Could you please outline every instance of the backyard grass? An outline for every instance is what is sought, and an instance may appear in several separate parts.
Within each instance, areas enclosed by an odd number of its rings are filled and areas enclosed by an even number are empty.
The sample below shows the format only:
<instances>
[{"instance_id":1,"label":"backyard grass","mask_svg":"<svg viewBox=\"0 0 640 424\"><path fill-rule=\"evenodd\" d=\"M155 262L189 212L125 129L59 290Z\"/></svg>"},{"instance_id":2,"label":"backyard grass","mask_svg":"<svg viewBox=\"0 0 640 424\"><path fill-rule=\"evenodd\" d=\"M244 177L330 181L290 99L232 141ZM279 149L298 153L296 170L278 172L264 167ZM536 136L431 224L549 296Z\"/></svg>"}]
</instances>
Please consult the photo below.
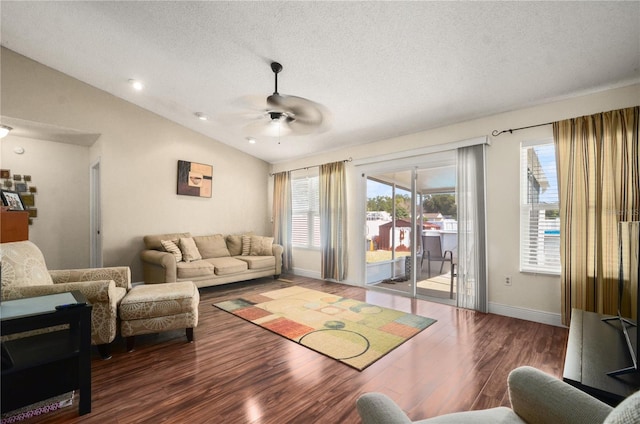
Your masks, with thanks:
<instances>
[{"instance_id":1,"label":"backyard grass","mask_svg":"<svg viewBox=\"0 0 640 424\"><path fill-rule=\"evenodd\" d=\"M366 262L369 263L381 262L386 261L390 261L392 258L392 251L388 250L377 250L373 251L366 251ZM395 254L396 258L406 256L410 256L411 252L407 251L396 251Z\"/></svg>"}]
</instances>

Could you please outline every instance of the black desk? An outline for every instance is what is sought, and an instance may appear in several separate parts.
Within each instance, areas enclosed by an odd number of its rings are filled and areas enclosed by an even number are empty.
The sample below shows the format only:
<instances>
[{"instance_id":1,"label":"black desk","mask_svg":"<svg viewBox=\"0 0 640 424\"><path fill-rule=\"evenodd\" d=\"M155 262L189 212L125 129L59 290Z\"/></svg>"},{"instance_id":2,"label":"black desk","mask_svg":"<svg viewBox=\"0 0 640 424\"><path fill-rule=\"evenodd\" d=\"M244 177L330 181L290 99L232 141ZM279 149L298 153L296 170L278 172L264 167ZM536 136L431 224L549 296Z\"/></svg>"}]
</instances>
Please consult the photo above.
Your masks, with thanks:
<instances>
[{"instance_id":1,"label":"black desk","mask_svg":"<svg viewBox=\"0 0 640 424\"><path fill-rule=\"evenodd\" d=\"M640 373L633 373L612 377L605 373L632 366L632 361L620 325L618 321L602 322L600 314L573 309L563 375L563 380L576 387L609 404L615 406L625 398L640 388Z\"/></svg>"},{"instance_id":2,"label":"black desk","mask_svg":"<svg viewBox=\"0 0 640 424\"><path fill-rule=\"evenodd\" d=\"M87 302L85 297L78 291L51 295L5 301L0 304L1 334L6 335L64 324L69 324L68 329L30 336L4 342L2 347L11 355L12 365L8 367L2 366L2 383L1 404L2 412L7 412L46 399L78 389L80 397L79 406L80 415L91 412L91 359L90 354L91 332L91 304L57 311L54 306L63 304Z\"/></svg>"}]
</instances>

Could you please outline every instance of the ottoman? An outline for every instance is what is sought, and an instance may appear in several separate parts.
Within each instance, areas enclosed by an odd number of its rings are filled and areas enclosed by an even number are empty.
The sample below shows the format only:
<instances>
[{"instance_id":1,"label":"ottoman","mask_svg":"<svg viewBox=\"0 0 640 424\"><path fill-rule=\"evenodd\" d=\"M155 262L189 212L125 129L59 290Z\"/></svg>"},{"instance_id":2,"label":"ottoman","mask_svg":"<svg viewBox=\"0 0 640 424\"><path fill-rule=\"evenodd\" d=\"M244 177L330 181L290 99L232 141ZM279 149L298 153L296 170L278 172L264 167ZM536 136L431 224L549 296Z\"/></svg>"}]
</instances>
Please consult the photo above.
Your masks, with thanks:
<instances>
[{"instance_id":1,"label":"ottoman","mask_svg":"<svg viewBox=\"0 0 640 424\"><path fill-rule=\"evenodd\" d=\"M197 326L198 320L199 291L195 284L189 280L185 282L165 283L134 286L122 300L119 309L119 314L121 321L121 335L125 338L128 351L133 351L136 335L140 335L184 328L189 342L194 340L193 328Z\"/></svg>"}]
</instances>

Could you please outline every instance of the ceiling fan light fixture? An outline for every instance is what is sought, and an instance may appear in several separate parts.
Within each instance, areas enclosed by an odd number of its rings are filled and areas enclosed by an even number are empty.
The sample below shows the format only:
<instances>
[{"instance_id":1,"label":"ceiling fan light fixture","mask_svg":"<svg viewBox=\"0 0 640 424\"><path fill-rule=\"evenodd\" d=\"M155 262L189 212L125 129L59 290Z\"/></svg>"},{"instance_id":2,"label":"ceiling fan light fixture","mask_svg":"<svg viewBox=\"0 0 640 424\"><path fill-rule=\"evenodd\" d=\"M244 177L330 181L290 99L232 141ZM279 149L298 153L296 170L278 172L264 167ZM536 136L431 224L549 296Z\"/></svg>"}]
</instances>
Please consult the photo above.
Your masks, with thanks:
<instances>
[{"instance_id":1,"label":"ceiling fan light fixture","mask_svg":"<svg viewBox=\"0 0 640 424\"><path fill-rule=\"evenodd\" d=\"M195 115L197 118L203 121L205 121L209 120L209 117L205 114L200 112L196 112Z\"/></svg>"},{"instance_id":2,"label":"ceiling fan light fixture","mask_svg":"<svg viewBox=\"0 0 640 424\"><path fill-rule=\"evenodd\" d=\"M256 143L256 139L252 137L246 137L246 139L249 143L250 144L254 144Z\"/></svg>"}]
</instances>

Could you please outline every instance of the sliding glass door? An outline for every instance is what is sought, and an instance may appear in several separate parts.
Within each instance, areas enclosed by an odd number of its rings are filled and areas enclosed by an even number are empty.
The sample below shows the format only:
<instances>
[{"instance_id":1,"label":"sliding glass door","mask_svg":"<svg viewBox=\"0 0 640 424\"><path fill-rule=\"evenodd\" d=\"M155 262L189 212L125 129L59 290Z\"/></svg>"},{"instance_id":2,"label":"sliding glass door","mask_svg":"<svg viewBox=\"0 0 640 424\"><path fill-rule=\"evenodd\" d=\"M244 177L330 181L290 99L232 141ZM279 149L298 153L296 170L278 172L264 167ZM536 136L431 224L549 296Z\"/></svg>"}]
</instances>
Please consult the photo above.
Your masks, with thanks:
<instances>
[{"instance_id":1,"label":"sliding glass door","mask_svg":"<svg viewBox=\"0 0 640 424\"><path fill-rule=\"evenodd\" d=\"M457 209L455 192L456 180L456 160L455 151L428 155L405 169L381 170L367 175L366 218L366 281L369 286L403 293L407 295L440 299L448 303L455 301L456 292L454 267L457 259Z\"/></svg>"}]
</instances>

